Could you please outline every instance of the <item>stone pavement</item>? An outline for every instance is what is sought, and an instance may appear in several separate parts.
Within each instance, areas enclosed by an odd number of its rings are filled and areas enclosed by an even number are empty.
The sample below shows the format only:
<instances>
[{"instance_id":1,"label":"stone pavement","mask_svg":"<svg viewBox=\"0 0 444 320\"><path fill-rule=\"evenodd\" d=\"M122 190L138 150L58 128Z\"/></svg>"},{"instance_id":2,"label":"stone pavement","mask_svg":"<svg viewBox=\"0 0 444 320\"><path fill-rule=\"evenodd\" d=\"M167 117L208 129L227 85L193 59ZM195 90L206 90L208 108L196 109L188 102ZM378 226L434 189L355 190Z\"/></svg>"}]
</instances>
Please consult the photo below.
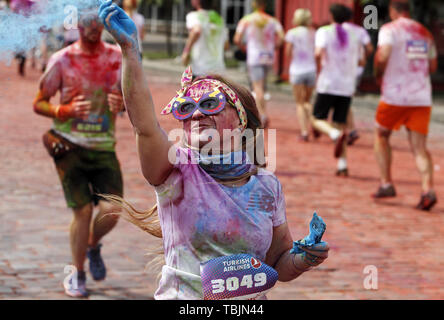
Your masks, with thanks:
<instances>
[{"instance_id":1,"label":"stone pavement","mask_svg":"<svg viewBox=\"0 0 444 320\"><path fill-rule=\"evenodd\" d=\"M430 213L413 210L420 193L419 177L403 131L394 134L394 175L399 196L391 200L373 201L369 196L378 186L378 174L372 148L372 133L375 98L356 98L354 104L362 137L349 151L350 178L338 178L334 176L335 166L331 142L324 136L317 142L302 143L297 140L298 132L294 103L287 92L272 92L272 100L269 104L271 127L277 129L277 175L283 185L287 206L287 216L293 238L298 239L307 234L309 221L314 209L326 220L327 228L324 238L331 246L330 257L323 265L291 282L277 284L268 296L273 299L444 299L444 250L441 244L444 239L444 199ZM0 66L0 299L65 299L62 288L65 266L70 264L68 233L71 214L65 205L62 192L55 169L41 142L41 135L49 128L51 120L35 115L32 110L32 101L37 89L38 73L30 71L25 79L18 79L14 67ZM103 254L109 270L107 280L98 283L88 280L88 285L92 292L90 299L151 299L157 285L158 269L144 266L151 260L145 253L159 247L160 242L122 220L113 232L104 239ZM140 209L149 209L155 200L153 190L144 180L140 171L132 129L126 115L117 122L117 153L121 163L124 177L126 199ZM146 69L158 113L178 89L179 79L159 70ZM433 122L429 143L435 161L436 187L438 195L444 195L444 161L443 124ZM374 265L378 271L378 290L364 289L364 267ZM170 117L160 117L161 124L167 131L179 125Z\"/></svg>"}]
</instances>

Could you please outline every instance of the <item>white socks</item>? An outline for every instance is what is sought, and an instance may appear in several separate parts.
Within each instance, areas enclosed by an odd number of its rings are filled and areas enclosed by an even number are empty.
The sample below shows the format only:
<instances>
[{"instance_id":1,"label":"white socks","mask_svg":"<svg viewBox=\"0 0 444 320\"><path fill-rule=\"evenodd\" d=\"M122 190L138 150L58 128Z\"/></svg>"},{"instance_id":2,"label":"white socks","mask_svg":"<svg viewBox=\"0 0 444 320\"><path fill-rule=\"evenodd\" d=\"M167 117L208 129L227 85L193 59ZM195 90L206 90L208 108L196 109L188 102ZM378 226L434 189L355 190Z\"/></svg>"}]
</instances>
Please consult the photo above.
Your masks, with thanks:
<instances>
[{"instance_id":1,"label":"white socks","mask_svg":"<svg viewBox=\"0 0 444 320\"><path fill-rule=\"evenodd\" d=\"M337 169L339 170L343 170L347 169L347 162L346 158L339 158L337 164Z\"/></svg>"},{"instance_id":2,"label":"white socks","mask_svg":"<svg viewBox=\"0 0 444 320\"><path fill-rule=\"evenodd\" d=\"M341 133L341 131L337 129L333 128L330 132L329 135L332 140L335 141L340 137Z\"/></svg>"}]
</instances>

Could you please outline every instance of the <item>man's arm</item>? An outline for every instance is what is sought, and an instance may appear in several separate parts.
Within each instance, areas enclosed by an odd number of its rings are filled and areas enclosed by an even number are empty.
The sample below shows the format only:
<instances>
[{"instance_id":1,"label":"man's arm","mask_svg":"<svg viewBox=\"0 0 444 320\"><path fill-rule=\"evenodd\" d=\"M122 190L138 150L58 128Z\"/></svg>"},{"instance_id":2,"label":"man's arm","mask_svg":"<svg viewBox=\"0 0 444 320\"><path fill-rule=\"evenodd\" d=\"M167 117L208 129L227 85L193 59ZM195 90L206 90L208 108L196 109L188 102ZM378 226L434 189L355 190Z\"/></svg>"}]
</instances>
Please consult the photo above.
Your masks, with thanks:
<instances>
[{"instance_id":1,"label":"man's arm","mask_svg":"<svg viewBox=\"0 0 444 320\"><path fill-rule=\"evenodd\" d=\"M437 52L436 46L432 36L430 34L431 41L430 45L429 60L429 70L430 74L432 74L436 72L438 67Z\"/></svg>"},{"instance_id":2,"label":"man's arm","mask_svg":"<svg viewBox=\"0 0 444 320\"><path fill-rule=\"evenodd\" d=\"M384 73L387 66L388 61L392 51L392 46L388 44L386 44L378 46L375 56L374 61L374 74L377 80L380 81Z\"/></svg>"},{"instance_id":3,"label":"man's arm","mask_svg":"<svg viewBox=\"0 0 444 320\"><path fill-rule=\"evenodd\" d=\"M55 105L50 103L51 96L54 96L61 86L61 74L59 66L57 62L50 62L47 70L40 80L39 90L33 104L34 112L40 115L52 118L56 118L62 120L75 117L80 118L87 118L91 109L91 103L85 100L83 96L77 96L69 104L61 104Z\"/></svg>"},{"instance_id":4,"label":"man's arm","mask_svg":"<svg viewBox=\"0 0 444 320\"><path fill-rule=\"evenodd\" d=\"M430 60L429 61L429 70L430 74L432 74L436 72L438 67L438 62L437 58L435 58Z\"/></svg>"},{"instance_id":5,"label":"man's arm","mask_svg":"<svg viewBox=\"0 0 444 320\"><path fill-rule=\"evenodd\" d=\"M374 47L372 43L370 42L365 45L364 44L365 55L367 59L373 52L374 50Z\"/></svg>"},{"instance_id":6,"label":"man's arm","mask_svg":"<svg viewBox=\"0 0 444 320\"><path fill-rule=\"evenodd\" d=\"M315 59L317 70L317 72L318 76L321 72L322 66L322 62L326 57L326 40L325 31L322 27L316 31L315 36Z\"/></svg>"},{"instance_id":7,"label":"man's arm","mask_svg":"<svg viewBox=\"0 0 444 320\"><path fill-rule=\"evenodd\" d=\"M182 62L185 66L189 64L190 60L190 56L193 45L194 45L201 35L201 27L199 26L195 26L190 30L182 55Z\"/></svg>"},{"instance_id":8,"label":"man's arm","mask_svg":"<svg viewBox=\"0 0 444 320\"><path fill-rule=\"evenodd\" d=\"M238 25L234 36L233 41L241 50L245 52L245 46L243 43L243 39L246 27L245 24L246 22L241 20Z\"/></svg>"},{"instance_id":9,"label":"man's arm","mask_svg":"<svg viewBox=\"0 0 444 320\"><path fill-rule=\"evenodd\" d=\"M320 47L316 47L315 50L315 60L317 68L317 74L320 74L322 67L322 62L326 53L326 51L325 49Z\"/></svg>"},{"instance_id":10,"label":"man's arm","mask_svg":"<svg viewBox=\"0 0 444 320\"><path fill-rule=\"evenodd\" d=\"M38 93L35 99L33 104L34 112L40 115L61 120L66 120L70 118L78 118L85 119L89 116L91 109L91 101L85 101L84 96L78 96L73 99L71 103L67 104L54 105L50 103L51 95L47 94L43 87Z\"/></svg>"},{"instance_id":11,"label":"man's arm","mask_svg":"<svg viewBox=\"0 0 444 320\"><path fill-rule=\"evenodd\" d=\"M275 47L276 49L280 49L282 46L284 42L284 32L282 27L280 23L276 21L277 25L275 33L276 38L275 43Z\"/></svg>"}]
</instances>

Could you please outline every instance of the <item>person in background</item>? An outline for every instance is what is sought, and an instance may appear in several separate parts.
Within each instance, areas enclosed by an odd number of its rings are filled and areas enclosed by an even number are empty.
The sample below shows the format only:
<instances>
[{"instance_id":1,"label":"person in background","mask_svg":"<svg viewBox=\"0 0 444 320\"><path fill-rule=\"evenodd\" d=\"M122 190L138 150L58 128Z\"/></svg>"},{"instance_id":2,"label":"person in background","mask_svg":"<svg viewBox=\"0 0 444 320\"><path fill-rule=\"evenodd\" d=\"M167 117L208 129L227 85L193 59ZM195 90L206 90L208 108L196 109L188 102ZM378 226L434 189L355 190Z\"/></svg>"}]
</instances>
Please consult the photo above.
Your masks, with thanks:
<instances>
[{"instance_id":1,"label":"person in background","mask_svg":"<svg viewBox=\"0 0 444 320\"><path fill-rule=\"evenodd\" d=\"M312 115L312 108L310 100L316 81L316 64L314 52L315 31L311 26L311 12L307 9L298 9L294 12L293 21L295 28L289 30L285 37L286 44L285 51L287 58L291 61L289 71L290 82L293 86L293 91L296 102L297 112L301 133L300 139L303 141L309 141L309 131Z\"/></svg>"},{"instance_id":2,"label":"person in background","mask_svg":"<svg viewBox=\"0 0 444 320\"><path fill-rule=\"evenodd\" d=\"M313 117L314 115L313 126L319 131L327 135L335 142L334 155L338 159L336 175L341 176L348 176L348 169L346 155L346 126L347 118L352 98L356 89L357 70L360 53L361 44L356 30L344 24L349 17L348 9L344 5L338 4L331 4L330 11L333 22L332 24L319 28L316 33L315 46L315 55L317 63L317 69L319 74L316 87L317 94L314 106ZM333 109L332 123L328 122L328 117L331 109Z\"/></svg>"},{"instance_id":3,"label":"person in background","mask_svg":"<svg viewBox=\"0 0 444 320\"><path fill-rule=\"evenodd\" d=\"M8 8L8 2L5 0L0 0L0 10L4 10L4 9Z\"/></svg>"},{"instance_id":4,"label":"person in background","mask_svg":"<svg viewBox=\"0 0 444 320\"><path fill-rule=\"evenodd\" d=\"M31 12L32 8L34 5L34 1L32 0L10 0L9 6L12 12L22 15L27 16L32 13ZM18 72L20 76L24 77L25 75L25 68L27 57L27 52L23 52L18 52L17 51L15 59L16 58L18 62ZM33 62L34 64L34 59Z\"/></svg>"},{"instance_id":5,"label":"person in background","mask_svg":"<svg viewBox=\"0 0 444 320\"><path fill-rule=\"evenodd\" d=\"M284 33L283 28L279 21L265 12L266 0L253 0L252 4L254 12L243 17L238 24L234 38L234 43L241 48L244 46L243 41L245 36L247 57L248 74L253 87L253 91L261 117L261 122L265 128L268 124L268 119L266 109L265 97L264 95L268 73L273 65L275 57L275 51L282 46L284 39Z\"/></svg>"},{"instance_id":6,"label":"person in background","mask_svg":"<svg viewBox=\"0 0 444 320\"><path fill-rule=\"evenodd\" d=\"M376 125L374 149L381 176L381 183L373 197L377 198L394 197L396 194L391 173L392 156L391 145L389 139L393 130L397 130L403 125L407 128L408 138L422 181L422 193L418 204L416 208L422 210L430 210L437 202L433 181L433 173L434 169L431 154L426 145L429 125L431 116L432 96L432 90L430 74L437 70L437 51L432 34L421 24L410 18L408 1L391 1L389 11L392 22L386 24L380 29L377 49L374 66L377 79L382 80L380 101L376 113Z\"/></svg>"},{"instance_id":7,"label":"person in background","mask_svg":"<svg viewBox=\"0 0 444 320\"><path fill-rule=\"evenodd\" d=\"M374 49L369 33L366 29L352 22L353 13L352 9L346 7L349 15L348 21L344 23L344 26L350 28L355 29L356 33L358 37L361 42L360 53L358 62L357 77L356 87L358 87L359 83L364 71L367 60L371 55L373 53ZM351 106L347 118L347 130L349 131L347 139L347 144L352 145L358 138L359 140L359 135L356 129L352 110Z\"/></svg>"},{"instance_id":8,"label":"person in background","mask_svg":"<svg viewBox=\"0 0 444 320\"><path fill-rule=\"evenodd\" d=\"M53 158L63 189L67 206L72 209L73 219L70 228L70 241L73 264L77 270L77 286L65 284L65 294L74 297L88 297L84 264L87 255L89 262L89 269L95 281L106 279L106 268L101 255L101 241L117 224L118 216L106 214L114 211L115 207L103 199L99 194L123 195L123 183L120 165L115 152L115 130L116 114L124 109L121 87L121 72L122 54L119 47L101 42L102 24L98 19L97 9L80 13L79 24L80 40L54 54L49 61L46 71L40 80L39 91L34 102L34 110L37 114L54 119L52 129L44 135L45 147ZM60 104L51 104L50 99L60 91ZM99 212L93 220L94 205L99 206Z\"/></svg>"},{"instance_id":9,"label":"person in background","mask_svg":"<svg viewBox=\"0 0 444 320\"><path fill-rule=\"evenodd\" d=\"M191 3L195 10L187 14L186 19L186 24L189 34L182 55L182 63L185 65L191 64L194 76L204 76L213 73L223 74L225 72L224 51L228 49L229 45L228 38L228 31L222 18L217 12L211 9L211 0L192 0Z\"/></svg>"},{"instance_id":10,"label":"person in background","mask_svg":"<svg viewBox=\"0 0 444 320\"><path fill-rule=\"evenodd\" d=\"M145 35L145 17L141 14L137 12L138 6L138 0L123 0L122 5L122 7L129 17L133 20L136 25L138 32L139 37L138 41L139 45L139 51L142 56L143 50L143 42Z\"/></svg>"}]
</instances>

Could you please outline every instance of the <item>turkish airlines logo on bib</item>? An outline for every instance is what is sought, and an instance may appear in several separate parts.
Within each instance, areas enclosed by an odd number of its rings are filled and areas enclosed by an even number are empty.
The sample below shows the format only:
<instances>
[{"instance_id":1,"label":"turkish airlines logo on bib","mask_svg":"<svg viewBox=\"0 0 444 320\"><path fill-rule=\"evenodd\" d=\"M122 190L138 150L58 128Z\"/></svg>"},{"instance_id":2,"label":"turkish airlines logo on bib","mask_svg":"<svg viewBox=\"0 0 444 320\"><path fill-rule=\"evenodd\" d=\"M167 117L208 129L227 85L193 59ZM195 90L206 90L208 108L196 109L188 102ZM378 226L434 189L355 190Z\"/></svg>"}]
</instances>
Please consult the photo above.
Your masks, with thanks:
<instances>
[{"instance_id":1,"label":"turkish airlines logo on bib","mask_svg":"<svg viewBox=\"0 0 444 320\"><path fill-rule=\"evenodd\" d=\"M218 257L200 264L203 295L205 300L238 299L257 299L263 297L275 284L278 279L278 274L276 270L249 254L237 254L233 255Z\"/></svg>"},{"instance_id":2,"label":"turkish airlines logo on bib","mask_svg":"<svg viewBox=\"0 0 444 320\"><path fill-rule=\"evenodd\" d=\"M258 260L253 257L251 259L251 264L253 268L257 269L261 267L261 261Z\"/></svg>"}]
</instances>

